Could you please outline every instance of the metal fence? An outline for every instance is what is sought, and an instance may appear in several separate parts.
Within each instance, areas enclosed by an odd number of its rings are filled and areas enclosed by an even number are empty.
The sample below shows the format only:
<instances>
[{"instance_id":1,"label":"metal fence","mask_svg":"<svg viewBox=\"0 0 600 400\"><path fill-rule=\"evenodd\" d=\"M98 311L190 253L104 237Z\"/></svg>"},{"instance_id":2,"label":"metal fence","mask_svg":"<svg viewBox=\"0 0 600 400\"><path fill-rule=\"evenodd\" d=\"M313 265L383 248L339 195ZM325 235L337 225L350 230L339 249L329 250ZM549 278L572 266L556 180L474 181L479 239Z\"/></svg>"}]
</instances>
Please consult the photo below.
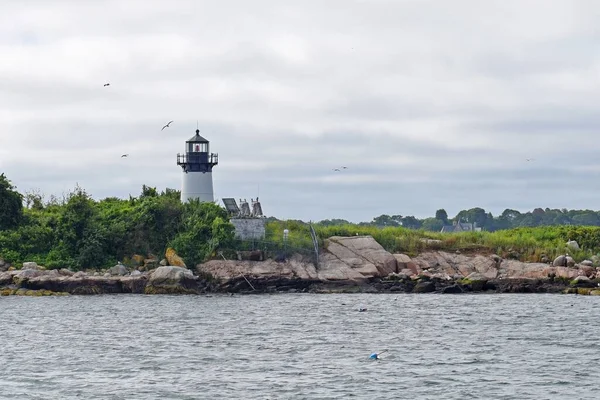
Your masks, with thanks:
<instances>
[{"instance_id":1,"label":"metal fence","mask_svg":"<svg viewBox=\"0 0 600 400\"><path fill-rule=\"evenodd\" d=\"M230 248L221 249L221 256L226 259L237 259L239 252L262 251L265 259L270 258L279 261L283 261L289 259L292 255L297 254L301 255L305 260L311 262L318 267L318 248L306 247L298 247L289 245L286 241L280 242L258 239L235 239Z\"/></svg>"}]
</instances>

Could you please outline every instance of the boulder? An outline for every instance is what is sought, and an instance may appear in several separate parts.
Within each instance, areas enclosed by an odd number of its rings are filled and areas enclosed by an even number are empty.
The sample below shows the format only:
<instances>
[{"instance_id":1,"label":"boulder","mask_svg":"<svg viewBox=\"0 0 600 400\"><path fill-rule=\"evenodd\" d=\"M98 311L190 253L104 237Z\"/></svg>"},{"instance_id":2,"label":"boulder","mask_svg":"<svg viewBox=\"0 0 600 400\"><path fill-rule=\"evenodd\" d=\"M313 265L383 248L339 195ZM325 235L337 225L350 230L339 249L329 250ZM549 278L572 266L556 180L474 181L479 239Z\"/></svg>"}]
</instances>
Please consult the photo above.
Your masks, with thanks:
<instances>
[{"instance_id":1,"label":"boulder","mask_svg":"<svg viewBox=\"0 0 600 400\"><path fill-rule=\"evenodd\" d=\"M143 265L144 263L145 257L142 255L138 254L134 254L131 258L134 263L138 266Z\"/></svg>"},{"instance_id":2,"label":"boulder","mask_svg":"<svg viewBox=\"0 0 600 400\"><path fill-rule=\"evenodd\" d=\"M579 268L579 273L591 278L595 276L596 271L594 267L585 265L581 265Z\"/></svg>"},{"instance_id":3,"label":"boulder","mask_svg":"<svg viewBox=\"0 0 600 400\"><path fill-rule=\"evenodd\" d=\"M372 270L369 264L373 265L377 271L377 276L384 277L393 272L397 272L397 262L395 257L384 249L372 236L339 237L335 236L325 240L325 247L327 251L335 256L343 262L347 260L353 265L361 264Z\"/></svg>"},{"instance_id":4,"label":"boulder","mask_svg":"<svg viewBox=\"0 0 600 400\"><path fill-rule=\"evenodd\" d=\"M36 262L24 262L23 265L22 270L40 270L43 268L40 268Z\"/></svg>"},{"instance_id":5,"label":"boulder","mask_svg":"<svg viewBox=\"0 0 600 400\"><path fill-rule=\"evenodd\" d=\"M63 268L59 270L58 269L59 274L63 276L72 276L76 273L68 269Z\"/></svg>"},{"instance_id":6,"label":"boulder","mask_svg":"<svg viewBox=\"0 0 600 400\"><path fill-rule=\"evenodd\" d=\"M466 277L466 279L473 281L478 281L487 280L486 277L482 274L477 272L473 272Z\"/></svg>"},{"instance_id":7,"label":"boulder","mask_svg":"<svg viewBox=\"0 0 600 400\"><path fill-rule=\"evenodd\" d=\"M159 265L158 259L150 258L144 260L144 264L143 266L145 270L149 270L157 268Z\"/></svg>"},{"instance_id":8,"label":"boulder","mask_svg":"<svg viewBox=\"0 0 600 400\"><path fill-rule=\"evenodd\" d=\"M413 270L406 268L407 269L403 269L398 273L402 275L408 276L419 275L415 273L414 274Z\"/></svg>"},{"instance_id":9,"label":"boulder","mask_svg":"<svg viewBox=\"0 0 600 400\"><path fill-rule=\"evenodd\" d=\"M576 277L572 280L573 285L581 282L589 282L592 280L586 276L583 276L581 275Z\"/></svg>"},{"instance_id":10,"label":"boulder","mask_svg":"<svg viewBox=\"0 0 600 400\"><path fill-rule=\"evenodd\" d=\"M416 263L412 261L410 257L404 254L394 254L393 256L395 257L397 264L397 270L400 271L405 270L403 269L408 269L412 271L411 275L420 273L421 271L419 267Z\"/></svg>"},{"instance_id":11,"label":"boulder","mask_svg":"<svg viewBox=\"0 0 600 400\"><path fill-rule=\"evenodd\" d=\"M11 284L12 282L13 276L11 273L4 271L6 272L0 272L0 287L6 285Z\"/></svg>"},{"instance_id":12,"label":"boulder","mask_svg":"<svg viewBox=\"0 0 600 400\"><path fill-rule=\"evenodd\" d=\"M442 293L447 294L454 294L463 293L463 289L458 285L453 285L451 286L445 287L442 291Z\"/></svg>"},{"instance_id":13,"label":"boulder","mask_svg":"<svg viewBox=\"0 0 600 400\"><path fill-rule=\"evenodd\" d=\"M407 268L407 263L411 262L411 258L407 255L403 254L393 254L396 260L397 264L398 270L401 270Z\"/></svg>"},{"instance_id":14,"label":"boulder","mask_svg":"<svg viewBox=\"0 0 600 400\"><path fill-rule=\"evenodd\" d=\"M177 266L162 266L154 270L153 269L145 289L145 294L197 294L198 290L197 277L194 276L192 272L186 268Z\"/></svg>"},{"instance_id":15,"label":"boulder","mask_svg":"<svg viewBox=\"0 0 600 400\"><path fill-rule=\"evenodd\" d=\"M168 261L166 259L162 259L159 263L160 266L166 266L168 265Z\"/></svg>"},{"instance_id":16,"label":"boulder","mask_svg":"<svg viewBox=\"0 0 600 400\"><path fill-rule=\"evenodd\" d=\"M174 249L169 247L166 251L165 256L166 260L167 260L169 265L171 266L175 266L185 268L187 268L186 265L181 257L177 255L177 254Z\"/></svg>"},{"instance_id":17,"label":"boulder","mask_svg":"<svg viewBox=\"0 0 600 400\"><path fill-rule=\"evenodd\" d=\"M573 240L571 240L566 243L566 246L574 250L579 250L580 248L580 247L577 241Z\"/></svg>"},{"instance_id":18,"label":"boulder","mask_svg":"<svg viewBox=\"0 0 600 400\"><path fill-rule=\"evenodd\" d=\"M593 265L593 261L589 260L585 260L581 262L580 265L584 266L588 266L592 267Z\"/></svg>"},{"instance_id":19,"label":"boulder","mask_svg":"<svg viewBox=\"0 0 600 400\"><path fill-rule=\"evenodd\" d=\"M128 274L129 272L125 266L119 262L119 263L109 269L109 274L113 276L124 276Z\"/></svg>"},{"instance_id":20,"label":"boulder","mask_svg":"<svg viewBox=\"0 0 600 400\"><path fill-rule=\"evenodd\" d=\"M123 294L124 293L129 293L144 294L147 281L147 277L144 275L134 275L135 269L131 276L119 277Z\"/></svg>"},{"instance_id":21,"label":"boulder","mask_svg":"<svg viewBox=\"0 0 600 400\"><path fill-rule=\"evenodd\" d=\"M553 262L553 266L557 267L560 266L566 266L566 257L565 255L561 255L561 256L556 257Z\"/></svg>"},{"instance_id":22,"label":"boulder","mask_svg":"<svg viewBox=\"0 0 600 400\"><path fill-rule=\"evenodd\" d=\"M370 263L360 263L358 259L354 259L350 258L340 259L333 254L325 253L320 257L318 273L318 279L324 281L343 281L362 282L369 278L379 276L379 272L376 267L376 266Z\"/></svg>"},{"instance_id":23,"label":"boulder","mask_svg":"<svg viewBox=\"0 0 600 400\"><path fill-rule=\"evenodd\" d=\"M139 276L143 274L138 270L133 270L130 275L133 276Z\"/></svg>"},{"instance_id":24,"label":"boulder","mask_svg":"<svg viewBox=\"0 0 600 400\"><path fill-rule=\"evenodd\" d=\"M570 256L566 256L565 261L566 259L566 266L569 267L574 267L575 265L576 264L574 259Z\"/></svg>"},{"instance_id":25,"label":"boulder","mask_svg":"<svg viewBox=\"0 0 600 400\"><path fill-rule=\"evenodd\" d=\"M434 283L429 281L423 281L416 284L413 290L414 293L427 293L434 292L436 288Z\"/></svg>"},{"instance_id":26,"label":"boulder","mask_svg":"<svg viewBox=\"0 0 600 400\"><path fill-rule=\"evenodd\" d=\"M465 277L474 272L480 273L484 275L489 279L495 279L498 275L498 262L493 258L480 255L472 257L460 254L456 254L440 251L422 253L411 260L418 265L419 270L428 270L431 274L444 273L450 276L460 275L461 277Z\"/></svg>"},{"instance_id":27,"label":"boulder","mask_svg":"<svg viewBox=\"0 0 600 400\"><path fill-rule=\"evenodd\" d=\"M46 274L31 278L25 279L20 284L22 288L34 290L49 290L53 292L62 292L79 295L105 294L112 293L123 293L121 282L117 279L113 278L106 278L90 275L81 271L70 277L62 276L58 275Z\"/></svg>"},{"instance_id":28,"label":"boulder","mask_svg":"<svg viewBox=\"0 0 600 400\"><path fill-rule=\"evenodd\" d=\"M466 283L471 286L472 290L476 291L480 291L485 289L485 286L487 282L487 278L482 274L477 272L473 272L465 278L465 283Z\"/></svg>"},{"instance_id":29,"label":"boulder","mask_svg":"<svg viewBox=\"0 0 600 400\"><path fill-rule=\"evenodd\" d=\"M4 260L5 259L0 258L0 272L2 272L7 271L10 266L11 265Z\"/></svg>"},{"instance_id":30,"label":"boulder","mask_svg":"<svg viewBox=\"0 0 600 400\"><path fill-rule=\"evenodd\" d=\"M437 279L445 281L449 281L453 279L447 274L445 273L435 273L430 277L433 279Z\"/></svg>"},{"instance_id":31,"label":"boulder","mask_svg":"<svg viewBox=\"0 0 600 400\"><path fill-rule=\"evenodd\" d=\"M19 271L14 275L14 279L15 283L16 283L24 279L37 277L46 274L46 271L43 271L35 269L23 269Z\"/></svg>"},{"instance_id":32,"label":"boulder","mask_svg":"<svg viewBox=\"0 0 600 400\"><path fill-rule=\"evenodd\" d=\"M339 241L345 242L344 238L334 237L325 241L325 250L320 258L320 269L329 271L324 274L324 276L333 273L339 276L350 274L355 275L362 280L366 278L379 277L383 277L396 270L384 274L370 259L365 258L366 251L361 251L364 249L357 249L354 243L340 243ZM336 277L330 276L324 280L338 280ZM354 272L347 271L340 275L340 271L348 269L354 270ZM355 237L361 239L364 237ZM347 247L349 244L352 248ZM394 257L394 263L396 262Z\"/></svg>"},{"instance_id":33,"label":"boulder","mask_svg":"<svg viewBox=\"0 0 600 400\"><path fill-rule=\"evenodd\" d=\"M548 269L548 275L552 273L557 277L562 278L569 279L573 279L578 276L581 275L579 270L571 268L565 267L552 267Z\"/></svg>"}]
</instances>

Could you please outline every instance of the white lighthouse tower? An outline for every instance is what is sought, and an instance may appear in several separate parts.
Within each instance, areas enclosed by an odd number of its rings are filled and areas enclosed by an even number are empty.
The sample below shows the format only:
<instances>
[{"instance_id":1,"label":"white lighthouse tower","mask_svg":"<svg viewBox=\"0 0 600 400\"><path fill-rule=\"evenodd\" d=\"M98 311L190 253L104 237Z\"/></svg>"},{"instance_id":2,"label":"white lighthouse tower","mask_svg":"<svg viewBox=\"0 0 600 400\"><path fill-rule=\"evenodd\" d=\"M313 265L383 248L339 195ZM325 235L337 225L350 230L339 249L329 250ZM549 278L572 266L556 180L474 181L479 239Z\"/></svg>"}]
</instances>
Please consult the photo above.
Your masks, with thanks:
<instances>
[{"instance_id":1,"label":"white lighthouse tower","mask_svg":"<svg viewBox=\"0 0 600 400\"><path fill-rule=\"evenodd\" d=\"M218 154L210 153L209 148L209 141L199 135L199 131L197 128L195 136L186 141L186 150L185 154L177 154L177 164L181 166L183 171L183 177L181 195L181 201L186 202L191 199L198 199L202 202L214 202L213 192L212 171L213 166L218 165Z\"/></svg>"}]
</instances>

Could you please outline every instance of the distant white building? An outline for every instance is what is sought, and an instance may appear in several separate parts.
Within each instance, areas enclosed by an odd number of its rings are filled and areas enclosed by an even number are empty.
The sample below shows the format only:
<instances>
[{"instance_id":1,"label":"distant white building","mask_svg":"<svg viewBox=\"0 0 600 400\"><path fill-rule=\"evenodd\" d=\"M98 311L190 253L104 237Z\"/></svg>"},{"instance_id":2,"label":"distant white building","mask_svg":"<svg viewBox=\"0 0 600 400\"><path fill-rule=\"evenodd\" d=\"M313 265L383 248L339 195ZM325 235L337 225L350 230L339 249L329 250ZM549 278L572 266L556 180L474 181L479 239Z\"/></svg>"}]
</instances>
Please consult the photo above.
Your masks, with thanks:
<instances>
[{"instance_id":1,"label":"distant white building","mask_svg":"<svg viewBox=\"0 0 600 400\"><path fill-rule=\"evenodd\" d=\"M477 232L482 231L482 227L477 227L477 223L465 223L458 221L454 221L452 225L447 225L443 226L440 232L442 233L457 232Z\"/></svg>"}]
</instances>

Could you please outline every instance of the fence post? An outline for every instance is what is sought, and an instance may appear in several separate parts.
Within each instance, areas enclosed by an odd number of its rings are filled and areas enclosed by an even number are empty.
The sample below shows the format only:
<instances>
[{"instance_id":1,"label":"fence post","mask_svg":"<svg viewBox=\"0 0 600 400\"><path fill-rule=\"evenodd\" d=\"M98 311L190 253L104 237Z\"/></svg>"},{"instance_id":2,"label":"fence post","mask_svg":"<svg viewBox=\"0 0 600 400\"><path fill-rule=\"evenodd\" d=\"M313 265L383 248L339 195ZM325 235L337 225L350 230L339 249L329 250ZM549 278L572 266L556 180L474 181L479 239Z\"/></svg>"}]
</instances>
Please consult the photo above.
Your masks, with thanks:
<instances>
[{"instance_id":1,"label":"fence post","mask_svg":"<svg viewBox=\"0 0 600 400\"><path fill-rule=\"evenodd\" d=\"M309 224L311 236L313 243L315 254L316 259L315 260L315 266L318 270L319 264L319 254L318 239L315 231L311 222Z\"/></svg>"}]
</instances>

